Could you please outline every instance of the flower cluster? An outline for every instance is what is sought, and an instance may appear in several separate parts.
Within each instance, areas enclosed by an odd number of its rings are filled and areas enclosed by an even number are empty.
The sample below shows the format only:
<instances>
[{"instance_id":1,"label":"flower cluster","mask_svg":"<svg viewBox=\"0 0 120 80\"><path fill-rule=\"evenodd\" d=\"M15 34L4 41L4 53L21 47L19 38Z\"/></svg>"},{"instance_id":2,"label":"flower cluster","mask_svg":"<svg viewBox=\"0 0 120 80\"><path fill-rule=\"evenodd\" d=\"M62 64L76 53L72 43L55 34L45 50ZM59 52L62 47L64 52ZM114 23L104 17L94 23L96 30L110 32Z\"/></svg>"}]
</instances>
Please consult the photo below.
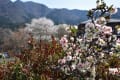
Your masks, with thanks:
<instances>
[{"instance_id":1,"label":"flower cluster","mask_svg":"<svg viewBox=\"0 0 120 80\"><path fill-rule=\"evenodd\" d=\"M119 61L120 54L119 56L120 50L120 38L117 37L117 35L113 34L113 31L111 26L107 26L106 24L108 20L105 15L109 13L112 14L116 12L117 10L111 7L110 8L106 7L106 4L102 2L97 7L97 9L93 9L92 12L97 12L97 10L99 11L103 9L105 9L105 11L101 12L99 18L98 16L96 20L94 17L94 13L89 13L89 17L92 19L91 22L87 23L85 26L85 32L84 36L71 35L72 33L71 29L69 29L69 32L71 32L71 34L67 36L62 37L60 41L60 43L62 46L64 50L64 57L59 60L58 61L59 66L60 70L62 70L67 75L75 76L76 77L80 79L81 78L86 78L91 77L92 80L94 80L96 77L104 79L103 77L106 75L110 75L108 74L112 72L112 70L107 68L112 67L120 66L120 63L117 63L117 61ZM113 57L116 56L116 58L114 61ZM101 73L102 71L105 75L103 75ZM100 66L102 66L102 67L100 70ZM112 61L113 59L113 63ZM115 64L114 62L115 60Z\"/></svg>"}]
</instances>

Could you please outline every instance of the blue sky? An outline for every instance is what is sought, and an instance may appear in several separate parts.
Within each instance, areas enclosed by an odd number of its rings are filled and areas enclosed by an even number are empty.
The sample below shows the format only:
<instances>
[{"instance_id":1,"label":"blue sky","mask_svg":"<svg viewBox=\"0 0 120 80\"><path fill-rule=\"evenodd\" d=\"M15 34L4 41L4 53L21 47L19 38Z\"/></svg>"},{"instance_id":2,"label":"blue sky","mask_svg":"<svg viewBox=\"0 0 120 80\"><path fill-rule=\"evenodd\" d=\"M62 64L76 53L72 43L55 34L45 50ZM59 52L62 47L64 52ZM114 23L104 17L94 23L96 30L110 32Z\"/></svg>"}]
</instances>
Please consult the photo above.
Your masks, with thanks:
<instances>
[{"instance_id":1,"label":"blue sky","mask_svg":"<svg viewBox=\"0 0 120 80\"><path fill-rule=\"evenodd\" d=\"M20 0L25 2L26 1L31 1L41 3L46 5L51 8L63 8L74 9L87 10L91 9L92 8L96 7L96 0ZM120 7L120 0L104 0L108 5L112 5L113 3L114 7ZM16 0L11 0L14 1Z\"/></svg>"}]
</instances>

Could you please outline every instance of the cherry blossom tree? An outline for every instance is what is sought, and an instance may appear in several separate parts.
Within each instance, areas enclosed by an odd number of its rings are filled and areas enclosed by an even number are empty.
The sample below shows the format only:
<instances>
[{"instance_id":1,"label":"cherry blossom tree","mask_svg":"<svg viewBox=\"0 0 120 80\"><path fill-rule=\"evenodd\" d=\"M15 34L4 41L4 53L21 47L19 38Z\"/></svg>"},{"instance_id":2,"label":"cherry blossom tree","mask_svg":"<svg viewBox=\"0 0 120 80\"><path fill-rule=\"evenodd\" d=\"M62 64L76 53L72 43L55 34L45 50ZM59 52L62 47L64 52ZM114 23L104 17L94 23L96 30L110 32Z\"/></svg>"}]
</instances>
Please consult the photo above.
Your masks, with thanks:
<instances>
[{"instance_id":1,"label":"cherry blossom tree","mask_svg":"<svg viewBox=\"0 0 120 80\"><path fill-rule=\"evenodd\" d=\"M116 70L116 66L120 66L120 62L119 64L120 58L119 60L120 54L120 40L116 35L112 33L113 31L111 26L107 26L106 24L109 20L112 14L115 14L117 11L117 9L113 8L113 5L109 6L107 6L105 2L102 0L97 0L97 7L92 9L88 11L88 18L91 19L91 22L88 22L85 26L85 32L84 36L77 36L74 31L78 31L73 27L72 29L70 26L70 30L74 33L70 35L66 35L61 38L60 43L64 51L64 55L63 58L59 59L58 62L57 68L65 73L65 75L63 79L66 79L72 76L73 77L78 80L82 79L89 80L96 80L100 79L105 80L111 80L111 76L114 76L119 74L120 73L119 70ZM115 69L110 69L113 67L115 67ZM115 79L115 77L112 77L112 79Z\"/></svg>"}]
</instances>

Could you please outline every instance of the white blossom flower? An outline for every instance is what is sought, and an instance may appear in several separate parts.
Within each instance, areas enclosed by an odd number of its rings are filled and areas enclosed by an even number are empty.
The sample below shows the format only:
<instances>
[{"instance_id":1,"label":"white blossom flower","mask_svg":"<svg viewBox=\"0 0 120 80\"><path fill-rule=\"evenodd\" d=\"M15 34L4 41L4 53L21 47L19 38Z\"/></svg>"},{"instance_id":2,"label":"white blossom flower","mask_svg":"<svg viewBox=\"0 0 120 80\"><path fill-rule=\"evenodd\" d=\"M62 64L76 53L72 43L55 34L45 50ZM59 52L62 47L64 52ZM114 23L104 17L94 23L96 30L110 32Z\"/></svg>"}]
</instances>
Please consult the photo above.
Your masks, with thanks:
<instances>
[{"instance_id":1,"label":"white blossom flower","mask_svg":"<svg viewBox=\"0 0 120 80\"><path fill-rule=\"evenodd\" d=\"M106 43L103 39L99 38L98 40L98 44L102 46L105 46L106 44Z\"/></svg>"},{"instance_id":2,"label":"white blossom flower","mask_svg":"<svg viewBox=\"0 0 120 80\"><path fill-rule=\"evenodd\" d=\"M83 39L81 38L77 38L77 40L80 44L81 43Z\"/></svg>"},{"instance_id":3,"label":"white blossom flower","mask_svg":"<svg viewBox=\"0 0 120 80\"><path fill-rule=\"evenodd\" d=\"M78 29L78 26L74 25L74 28L77 29Z\"/></svg>"},{"instance_id":4,"label":"white blossom flower","mask_svg":"<svg viewBox=\"0 0 120 80\"><path fill-rule=\"evenodd\" d=\"M120 36L120 28L117 29L117 34L119 34Z\"/></svg>"},{"instance_id":5,"label":"white blossom flower","mask_svg":"<svg viewBox=\"0 0 120 80\"><path fill-rule=\"evenodd\" d=\"M88 61L93 61L93 56L90 56L88 57L87 58Z\"/></svg>"},{"instance_id":6,"label":"white blossom flower","mask_svg":"<svg viewBox=\"0 0 120 80\"><path fill-rule=\"evenodd\" d=\"M75 70L76 69L76 65L74 64L72 64L71 67L72 70Z\"/></svg>"},{"instance_id":7,"label":"white blossom flower","mask_svg":"<svg viewBox=\"0 0 120 80\"><path fill-rule=\"evenodd\" d=\"M101 17L97 19L96 22L98 24L102 24L102 25L106 24L106 19L103 17Z\"/></svg>"},{"instance_id":8,"label":"white blossom flower","mask_svg":"<svg viewBox=\"0 0 120 80\"><path fill-rule=\"evenodd\" d=\"M113 52L109 52L109 53L112 57L113 53Z\"/></svg>"},{"instance_id":9,"label":"white blossom flower","mask_svg":"<svg viewBox=\"0 0 120 80\"><path fill-rule=\"evenodd\" d=\"M66 38L67 38L67 35L62 36Z\"/></svg>"},{"instance_id":10,"label":"white blossom flower","mask_svg":"<svg viewBox=\"0 0 120 80\"><path fill-rule=\"evenodd\" d=\"M70 37L70 40L73 41L74 41L74 37Z\"/></svg>"},{"instance_id":11,"label":"white blossom flower","mask_svg":"<svg viewBox=\"0 0 120 80\"><path fill-rule=\"evenodd\" d=\"M90 28L94 28L95 27L93 23L91 21L89 24L88 22L85 26L86 29Z\"/></svg>"},{"instance_id":12,"label":"white blossom flower","mask_svg":"<svg viewBox=\"0 0 120 80\"><path fill-rule=\"evenodd\" d=\"M65 30L69 33L71 33L70 27L66 27Z\"/></svg>"},{"instance_id":13,"label":"white blossom flower","mask_svg":"<svg viewBox=\"0 0 120 80\"><path fill-rule=\"evenodd\" d=\"M70 51L65 53L68 55L66 56L71 55L71 52Z\"/></svg>"},{"instance_id":14,"label":"white blossom flower","mask_svg":"<svg viewBox=\"0 0 120 80\"><path fill-rule=\"evenodd\" d=\"M84 69L80 70L84 73L87 71Z\"/></svg>"},{"instance_id":15,"label":"white blossom flower","mask_svg":"<svg viewBox=\"0 0 120 80\"><path fill-rule=\"evenodd\" d=\"M99 1L97 4L97 6L98 8L101 4Z\"/></svg>"},{"instance_id":16,"label":"white blossom flower","mask_svg":"<svg viewBox=\"0 0 120 80\"><path fill-rule=\"evenodd\" d=\"M66 58L67 61L71 61L72 60L72 56L68 55Z\"/></svg>"},{"instance_id":17,"label":"white blossom flower","mask_svg":"<svg viewBox=\"0 0 120 80\"><path fill-rule=\"evenodd\" d=\"M119 37L116 41L116 47L120 47L120 39Z\"/></svg>"},{"instance_id":18,"label":"white blossom flower","mask_svg":"<svg viewBox=\"0 0 120 80\"><path fill-rule=\"evenodd\" d=\"M73 48L71 47L68 48L69 51L73 51Z\"/></svg>"},{"instance_id":19,"label":"white blossom flower","mask_svg":"<svg viewBox=\"0 0 120 80\"><path fill-rule=\"evenodd\" d=\"M101 52L100 55L101 59L102 58L104 57L104 53Z\"/></svg>"}]
</instances>

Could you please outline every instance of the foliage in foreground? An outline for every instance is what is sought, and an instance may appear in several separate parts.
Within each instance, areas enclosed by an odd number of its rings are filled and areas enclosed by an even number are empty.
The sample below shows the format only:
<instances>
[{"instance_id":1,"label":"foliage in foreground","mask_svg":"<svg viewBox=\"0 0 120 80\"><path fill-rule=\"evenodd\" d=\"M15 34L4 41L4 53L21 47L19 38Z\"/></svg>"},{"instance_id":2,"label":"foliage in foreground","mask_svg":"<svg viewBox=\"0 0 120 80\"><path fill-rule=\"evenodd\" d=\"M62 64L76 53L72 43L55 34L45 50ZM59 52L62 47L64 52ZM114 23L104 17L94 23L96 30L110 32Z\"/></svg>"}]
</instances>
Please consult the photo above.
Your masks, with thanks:
<instances>
[{"instance_id":1,"label":"foliage in foreground","mask_svg":"<svg viewBox=\"0 0 120 80\"><path fill-rule=\"evenodd\" d=\"M28 48L24 49L22 49L22 53L18 55L16 55L16 57L15 61L7 62L6 61L2 63L0 63L0 79L3 80L50 80L50 78L52 78L56 80L57 77L60 77L60 73L57 72L52 70L53 69L51 68L55 66L52 64L57 64L57 60L62 56L61 53L62 53L62 49L60 45L60 44L57 43L53 36L52 37L52 41L48 43L41 40L40 39L39 43L34 39L31 37L28 41ZM52 65L54 66L50 66L51 65Z\"/></svg>"}]
</instances>

